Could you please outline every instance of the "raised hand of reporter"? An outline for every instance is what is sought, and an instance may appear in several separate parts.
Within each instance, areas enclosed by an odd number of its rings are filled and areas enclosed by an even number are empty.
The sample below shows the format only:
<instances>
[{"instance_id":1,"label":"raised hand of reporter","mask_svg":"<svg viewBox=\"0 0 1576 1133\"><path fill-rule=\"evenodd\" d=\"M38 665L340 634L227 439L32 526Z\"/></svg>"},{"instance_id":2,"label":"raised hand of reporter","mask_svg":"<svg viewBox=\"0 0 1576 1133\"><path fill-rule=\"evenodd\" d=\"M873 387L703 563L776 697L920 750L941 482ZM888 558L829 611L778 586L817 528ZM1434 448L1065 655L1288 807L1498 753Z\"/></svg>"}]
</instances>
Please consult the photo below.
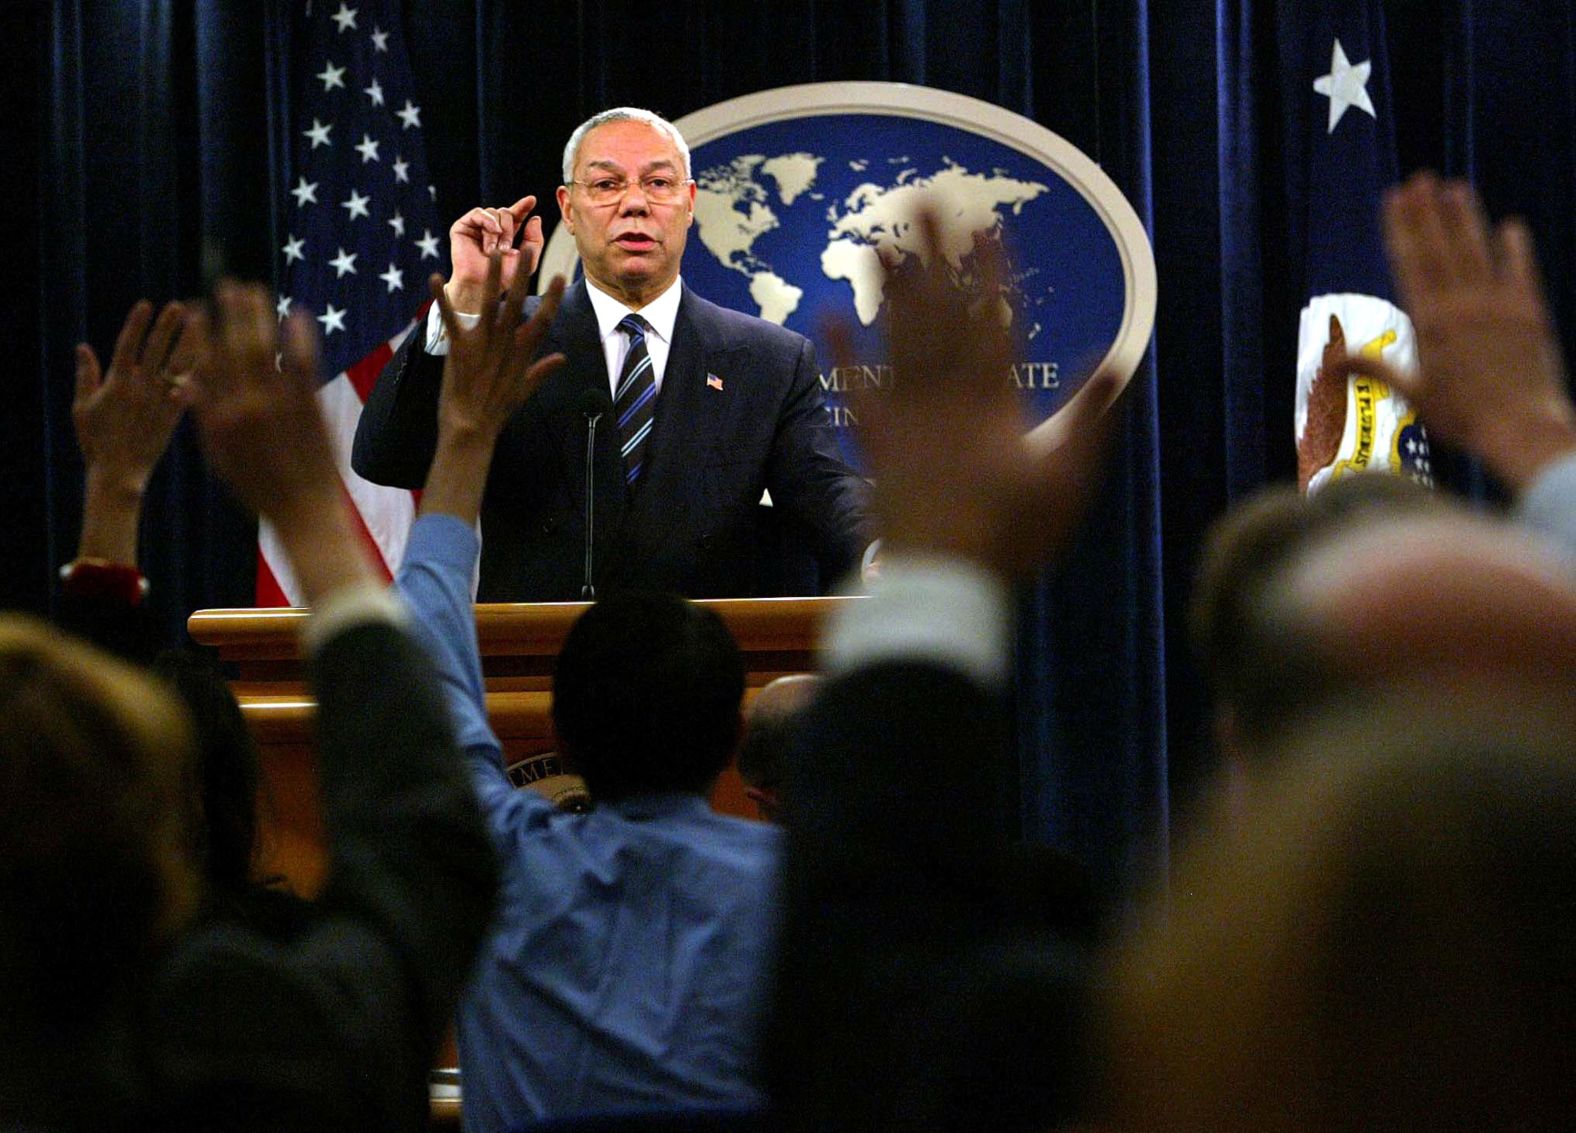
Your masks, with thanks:
<instances>
[{"instance_id":1,"label":"raised hand of reporter","mask_svg":"<svg viewBox=\"0 0 1576 1133\"><path fill-rule=\"evenodd\" d=\"M298 312L279 323L266 288L225 281L216 289L214 324L207 329L209 352L194 381L193 407L207 460L241 502L270 521L278 533L309 601L316 601L336 588L373 579L351 524L333 450L316 398L318 359L317 337L309 316Z\"/></svg>"},{"instance_id":2,"label":"raised hand of reporter","mask_svg":"<svg viewBox=\"0 0 1576 1133\"><path fill-rule=\"evenodd\" d=\"M77 345L72 420L85 471L84 508L77 557L130 565L137 564L137 532L146 484L167 446L189 398L187 381L200 349L200 333L190 325L189 313L179 302L169 302L154 320L152 304L143 299L132 307L122 326L106 373L92 347L85 343Z\"/></svg>"},{"instance_id":3,"label":"raised hand of reporter","mask_svg":"<svg viewBox=\"0 0 1576 1133\"><path fill-rule=\"evenodd\" d=\"M557 311L564 289L564 279L555 277L531 319L523 319L522 303L512 297L500 303L503 268L503 254L496 249L490 254L480 299L482 315L472 327L462 326L438 276L433 276L429 285L451 345L445 359L438 409L438 443L423 497L423 512L439 511L475 520L498 433L547 376L566 361L562 353L536 358L543 338Z\"/></svg>"},{"instance_id":4,"label":"raised hand of reporter","mask_svg":"<svg viewBox=\"0 0 1576 1133\"><path fill-rule=\"evenodd\" d=\"M151 472L164 452L189 399L187 383L200 349L200 334L191 327L188 309L179 302L168 303L154 320L152 304L143 299L130 309L119 334L106 372L91 346L82 342L75 349L76 379L71 413L76 437L90 480L99 479L109 488L140 499Z\"/></svg>"},{"instance_id":5,"label":"raised hand of reporter","mask_svg":"<svg viewBox=\"0 0 1576 1133\"><path fill-rule=\"evenodd\" d=\"M1478 456L1513 488L1524 488L1552 459L1576 449L1576 412L1567 389L1566 368L1546 305L1531 236L1524 223L1512 218L1492 227L1473 188L1463 182L1444 182L1421 172L1387 197L1384 212L1386 243L1400 298L1416 329L1419 363L1416 375L1404 374L1376 359L1349 356L1346 369L1392 383L1411 401L1433 434Z\"/></svg>"},{"instance_id":6,"label":"raised hand of reporter","mask_svg":"<svg viewBox=\"0 0 1576 1133\"><path fill-rule=\"evenodd\" d=\"M1098 478L1100 455L1110 430L1107 409L1121 388L1115 374L1095 373L1061 412L1056 444L1027 438L1022 406L1009 378L1014 342L1000 315L1005 256L998 242L975 240L976 285L963 290L947 269L946 235L936 214L928 211L916 220L925 248L918 260L889 268L886 282L887 334L895 376L890 392L865 391L856 401L861 433L876 484L874 510L885 554L936 553L970 559L1007 578L1025 575L1061 553L1080 519Z\"/></svg>"}]
</instances>

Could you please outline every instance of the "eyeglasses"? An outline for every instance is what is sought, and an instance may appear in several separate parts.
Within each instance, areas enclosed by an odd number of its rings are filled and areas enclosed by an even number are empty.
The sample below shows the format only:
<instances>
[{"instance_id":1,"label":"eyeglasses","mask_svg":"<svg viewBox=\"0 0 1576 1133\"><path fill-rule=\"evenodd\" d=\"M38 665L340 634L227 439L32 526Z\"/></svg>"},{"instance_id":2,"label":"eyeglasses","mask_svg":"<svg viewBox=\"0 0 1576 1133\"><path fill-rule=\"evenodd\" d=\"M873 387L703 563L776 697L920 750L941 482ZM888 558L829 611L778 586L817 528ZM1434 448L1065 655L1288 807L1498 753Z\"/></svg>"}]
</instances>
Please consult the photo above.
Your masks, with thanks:
<instances>
[{"instance_id":1,"label":"eyeglasses","mask_svg":"<svg viewBox=\"0 0 1576 1133\"><path fill-rule=\"evenodd\" d=\"M665 205L677 203L683 195L684 187L692 183L692 178L680 179L660 174L654 174L641 179L638 184L644 197L652 204ZM582 186L594 205L608 205L621 201L634 183L625 179L608 176L585 181L576 180L571 183Z\"/></svg>"}]
</instances>

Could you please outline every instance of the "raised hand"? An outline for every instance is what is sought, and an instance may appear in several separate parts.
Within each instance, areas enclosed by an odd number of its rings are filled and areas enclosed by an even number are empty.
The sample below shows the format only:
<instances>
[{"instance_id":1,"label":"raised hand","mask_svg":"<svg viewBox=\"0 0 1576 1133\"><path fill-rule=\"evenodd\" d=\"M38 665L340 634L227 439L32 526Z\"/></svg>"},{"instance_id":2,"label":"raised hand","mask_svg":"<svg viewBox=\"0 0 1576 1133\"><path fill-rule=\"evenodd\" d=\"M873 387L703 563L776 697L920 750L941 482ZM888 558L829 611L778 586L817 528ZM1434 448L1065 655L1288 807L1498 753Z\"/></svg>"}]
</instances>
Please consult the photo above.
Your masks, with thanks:
<instances>
[{"instance_id":1,"label":"raised hand","mask_svg":"<svg viewBox=\"0 0 1576 1133\"><path fill-rule=\"evenodd\" d=\"M1345 369L1388 381L1410 400L1433 435L1476 454L1513 488L1523 487L1551 460L1576 448L1576 416L1566 384L1566 370L1547 310L1530 232L1515 218L1491 228L1474 189L1462 182L1442 182L1422 172L1388 195L1383 212L1387 247L1400 298L1416 329L1419 369L1407 376L1377 359L1349 356Z\"/></svg>"},{"instance_id":2,"label":"raised hand","mask_svg":"<svg viewBox=\"0 0 1576 1133\"><path fill-rule=\"evenodd\" d=\"M169 303L154 321L152 304L145 300L133 305L121 329L106 374L90 345L77 345L72 419L85 470L84 510L77 557L135 565L137 561L137 536L143 496L151 473L166 448L189 399L188 379L200 349L200 333L191 326L187 310L178 302Z\"/></svg>"},{"instance_id":3,"label":"raised hand","mask_svg":"<svg viewBox=\"0 0 1576 1133\"><path fill-rule=\"evenodd\" d=\"M890 392L865 391L856 402L863 442L875 480L874 513L886 553L942 553L970 559L1006 577L1025 575L1064 550L1098 479L1101 452L1110 429L1108 408L1121 387L1115 374L1095 373L1064 409L1059 444L1049 447L1026 440L1022 407L1008 378L1013 343L998 314L1005 257L995 241L975 242L981 280L971 296L958 288L947 272L940 221L930 212L917 218L928 251L922 262L887 271L887 329L895 379Z\"/></svg>"},{"instance_id":4,"label":"raised hand","mask_svg":"<svg viewBox=\"0 0 1576 1133\"><path fill-rule=\"evenodd\" d=\"M188 400L187 383L199 349L199 335L190 328L187 309L178 302L168 303L154 321L152 304L143 299L130 309L116 342L106 373L92 347L85 343L76 346L76 381L71 413L78 444L88 471L114 478L116 486L140 496L153 469L164 452Z\"/></svg>"},{"instance_id":5,"label":"raised hand","mask_svg":"<svg viewBox=\"0 0 1576 1133\"><path fill-rule=\"evenodd\" d=\"M438 408L439 441L423 499L423 511L439 511L474 520L497 436L514 412L531 396L546 377L566 361L562 353L534 358L557 310L565 287L562 277L554 278L532 318L523 321L522 303L513 298L499 303L503 266L501 249L490 253L480 298L482 314L473 327L462 327L439 276L433 276L429 285L449 338Z\"/></svg>"},{"instance_id":6,"label":"raised hand","mask_svg":"<svg viewBox=\"0 0 1576 1133\"><path fill-rule=\"evenodd\" d=\"M336 588L372 578L351 526L332 447L317 401L317 337L310 317L298 312L279 324L266 288L222 282L215 295L216 319L207 334L210 350L194 381L193 407L208 464L225 480L240 501L274 523L309 600L316 601Z\"/></svg>"},{"instance_id":7,"label":"raised hand","mask_svg":"<svg viewBox=\"0 0 1576 1133\"><path fill-rule=\"evenodd\" d=\"M459 218L449 229L452 275L446 286L447 296L455 309L467 313L482 312L482 293L488 272L488 256L497 251L501 258L501 292L512 293L517 277L522 282L536 270L544 245L541 217L531 216L537 201L536 196L526 195L507 208L475 207Z\"/></svg>"}]
</instances>

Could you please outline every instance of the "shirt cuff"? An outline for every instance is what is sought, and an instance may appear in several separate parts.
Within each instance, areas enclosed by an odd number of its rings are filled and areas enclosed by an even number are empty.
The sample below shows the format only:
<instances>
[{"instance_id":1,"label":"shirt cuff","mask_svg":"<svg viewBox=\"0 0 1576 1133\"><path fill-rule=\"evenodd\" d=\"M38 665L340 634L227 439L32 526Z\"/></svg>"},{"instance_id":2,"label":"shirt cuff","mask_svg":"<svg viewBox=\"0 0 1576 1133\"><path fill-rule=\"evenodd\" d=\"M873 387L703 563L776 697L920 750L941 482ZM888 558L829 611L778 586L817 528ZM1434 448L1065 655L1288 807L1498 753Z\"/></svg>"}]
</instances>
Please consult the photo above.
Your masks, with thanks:
<instances>
[{"instance_id":1,"label":"shirt cuff","mask_svg":"<svg viewBox=\"0 0 1576 1133\"><path fill-rule=\"evenodd\" d=\"M437 303L433 301L428 311L425 330L424 351L430 356L445 356L449 350L449 342L447 332ZM456 312L456 319L462 327L468 329L476 325L480 318L479 314Z\"/></svg>"},{"instance_id":2,"label":"shirt cuff","mask_svg":"<svg viewBox=\"0 0 1576 1133\"><path fill-rule=\"evenodd\" d=\"M886 556L882 561L879 583L872 585L870 596L841 608L829 625L824 646L824 664L832 675L885 661L928 662L957 670L986 686L1005 686L1009 672L1008 590L995 575L966 561L945 558ZM858 586L848 586L845 593L859 593Z\"/></svg>"},{"instance_id":3,"label":"shirt cuff","mask_svg":"<svg viewBox=\"0 0 1576 1133\"><path fill-rule=\"evenodd\" d=\"M404 606L392 590L380 584L368 582L342 587L335 591L314 606L301 634L302 645L307 653L315 653L334 636L363 624L380 623L404 626L407 616Z\"/></svg>"},{"instance_id":4,"label":"shirt cuff","mask_svg":"<svg viewBox=\"0 0 1576 1133\"><path fill-rule=\"evenodd\" d=\"M1530 527L1555 539L1566 555L1576 559L1576 451L1562 457L1543 470L1522 494L1517 510L1520 518Z\"/></svg>"}]
</instances>

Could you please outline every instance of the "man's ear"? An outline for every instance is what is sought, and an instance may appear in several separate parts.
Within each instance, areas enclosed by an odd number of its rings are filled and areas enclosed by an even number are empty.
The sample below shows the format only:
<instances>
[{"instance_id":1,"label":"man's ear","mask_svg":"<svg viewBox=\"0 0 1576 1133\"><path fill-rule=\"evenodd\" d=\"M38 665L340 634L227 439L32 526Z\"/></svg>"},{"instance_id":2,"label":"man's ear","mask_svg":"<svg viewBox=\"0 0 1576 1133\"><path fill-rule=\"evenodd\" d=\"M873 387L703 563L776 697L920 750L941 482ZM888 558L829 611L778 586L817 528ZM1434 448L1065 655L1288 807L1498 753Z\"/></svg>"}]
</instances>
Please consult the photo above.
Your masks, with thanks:
<instances>
[{"instance_id":1,"label":"man's ear","mask_svg":"<svg viewBox=\"0 0 1576 1133\"><path fill-rule=\"evenodd\" d=\"M560 210L562 220L570 233L574 233L574 223L573 212L570 202L570 192L569 187L560 185L556 191L556 197Z\"/></svg>"}]
</instances>

